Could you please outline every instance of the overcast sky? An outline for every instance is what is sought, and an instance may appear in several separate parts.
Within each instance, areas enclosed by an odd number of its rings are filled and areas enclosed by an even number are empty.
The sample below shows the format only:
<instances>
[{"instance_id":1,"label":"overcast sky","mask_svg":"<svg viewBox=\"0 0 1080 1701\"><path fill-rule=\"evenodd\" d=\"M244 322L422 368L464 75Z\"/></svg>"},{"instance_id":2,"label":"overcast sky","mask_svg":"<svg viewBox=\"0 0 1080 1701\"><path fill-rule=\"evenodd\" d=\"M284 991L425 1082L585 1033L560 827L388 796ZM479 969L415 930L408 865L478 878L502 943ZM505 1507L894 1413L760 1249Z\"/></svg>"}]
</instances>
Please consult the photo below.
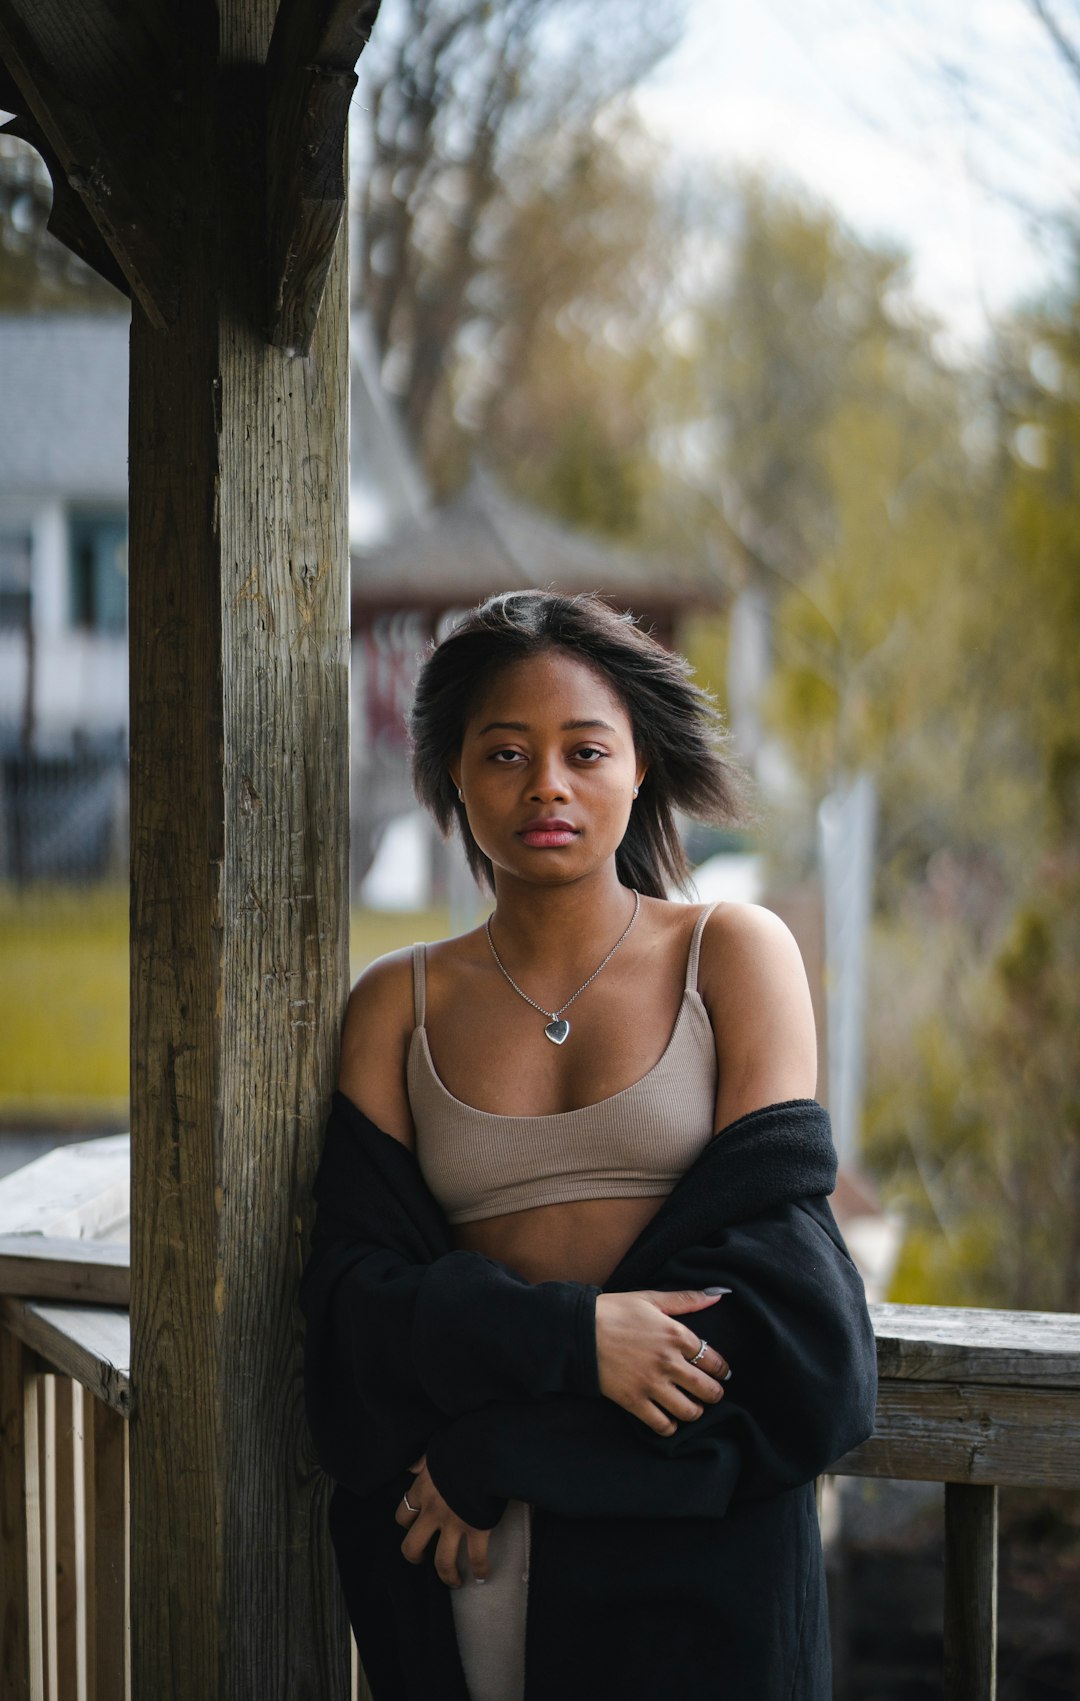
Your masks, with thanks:
<instances>
[{"instance_id":1,"label":"overcast sky","mask_svg":"<svg viewBox=\"0 0 1080 1701\"><path fill-rule=\"evenodd\" d=\"M914 255L913 282L920 299L946 321L954 341L977 344L991 320L1021 298L1040 293L1063 264L1064 245L1050 218L1055 208L1080 205L1080 96L1025 0L692 0L685 41L640 94L640 105L648 124L691 156L761 165L797 178L832 203L861 234L898 239ZM1080 34L1075 0L1055 0L1059 16Z\"/></svg>"}]
</instances>

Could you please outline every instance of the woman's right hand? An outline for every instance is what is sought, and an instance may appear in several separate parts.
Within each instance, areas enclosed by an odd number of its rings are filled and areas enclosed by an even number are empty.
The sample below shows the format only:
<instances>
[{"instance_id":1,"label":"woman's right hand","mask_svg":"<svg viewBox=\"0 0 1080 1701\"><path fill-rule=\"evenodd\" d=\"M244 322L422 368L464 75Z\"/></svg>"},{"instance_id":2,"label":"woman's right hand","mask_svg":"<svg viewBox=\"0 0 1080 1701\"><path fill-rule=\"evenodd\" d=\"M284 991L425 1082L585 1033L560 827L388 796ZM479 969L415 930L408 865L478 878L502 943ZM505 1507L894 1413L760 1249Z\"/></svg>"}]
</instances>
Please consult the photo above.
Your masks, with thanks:
<instances>
[{"instance_id":1,"label":"woman's right hand","mask_svg":"<svg viewBox=\"0 0 1080 1701\"><path fill-rule=\"evenodd\" d=\"M700 1416L707 1404L716 1404L723 1396L722 1382L730 1373L728 1362L709 1345L696 1365L689 1362L701 1347L701 1338L676 1318L715 1305L722 1296L698 1290L661 1291L642 1290L599 1294L596 1301L596 1340L600 1391L662 1436L675 1433L678 1421L690 1421Z\"/></svg>"}]
</instances>

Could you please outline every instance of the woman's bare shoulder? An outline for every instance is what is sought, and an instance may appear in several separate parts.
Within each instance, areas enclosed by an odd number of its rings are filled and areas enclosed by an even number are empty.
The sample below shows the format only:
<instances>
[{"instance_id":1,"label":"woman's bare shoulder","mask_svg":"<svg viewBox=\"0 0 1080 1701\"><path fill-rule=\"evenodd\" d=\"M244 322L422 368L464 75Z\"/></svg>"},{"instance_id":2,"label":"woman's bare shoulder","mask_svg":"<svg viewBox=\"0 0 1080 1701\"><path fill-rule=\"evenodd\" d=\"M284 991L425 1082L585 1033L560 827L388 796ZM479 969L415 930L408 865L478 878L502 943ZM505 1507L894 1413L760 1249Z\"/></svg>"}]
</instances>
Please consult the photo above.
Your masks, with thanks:
<instances>
[{"instance_id":1,"label":"woman's bare shoulder","mask_svg":"<svg viewBox=\"0 0 1080 1701\"><path fill-rule=\"evenodd\" d=\"M719 957L729 960L733 957L757 960L765 971L803 963L795 936L781 917L764 905L754 903L723 901L714 906L703 931L702 948L702 965Z\"/></svg>"},{"instance_id":2,"label":"woman's bare shoulder","mask_svg":"<svg viewBox=\"0 0 1080 1701\"><path fill-rule=\"evenodd\" d=\"M713 1024L720 1077L716 1126L721 1127L752 1110L789 1099L813 1097L816 1088L817 1046L813 1009L804 964L797 940L780 917L761 905L723 902L712 912L703 931L698 983Z\"/></svg>"},{"instance_id":3,"label":"woman's bare shoulder","mask_svg":"<svg viewBox=\"0 0 1080 1701\"><path fill-rule=\"evenodd\" d=\"M409 1108L405 1073L409 1041L414 1023L412 952L407 948L389 954L371 963L356 981L349 998L342 1031L338 1086L379 1128L412 1146L413 1126Z\"/></svg>"}]
</instances>

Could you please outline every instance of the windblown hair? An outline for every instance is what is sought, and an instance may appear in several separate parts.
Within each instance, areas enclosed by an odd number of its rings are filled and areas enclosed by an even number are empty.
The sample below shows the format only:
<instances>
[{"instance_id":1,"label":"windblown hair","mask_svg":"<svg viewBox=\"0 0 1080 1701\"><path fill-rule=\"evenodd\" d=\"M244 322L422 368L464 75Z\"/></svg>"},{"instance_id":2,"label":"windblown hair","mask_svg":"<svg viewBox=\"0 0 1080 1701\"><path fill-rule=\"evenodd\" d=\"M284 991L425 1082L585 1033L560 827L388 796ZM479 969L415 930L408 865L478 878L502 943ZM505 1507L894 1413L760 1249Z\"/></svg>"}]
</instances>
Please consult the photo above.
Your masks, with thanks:
<instances>
[{"instance_id":1,"label":"windblown hair","mask_svg":"<svg viewBox=\"0 0 1080 1701\"><path fill-rule=\"evenodd\" d=\"M615 862L621 882L647 896L664 897L672 887L686 888L690 871L673 816L678 809L702 821L725 825L742 821L745 784L741 770L725 755L727 736L711 697L694 682L689 664L643 631L630 613L620 614L595 594L570 595L530 590L497 594L472 611L430 652L419 674L410 722L413 784L418 799L431 812L445 837L457 823L470 868L479 884L493 890L492 864L474 840L448 769L460 751L472 707L499 669L554 649L564 650L602 676L624 705L632 724L635 748L649 767Z\"/></svg>"}]
</instances>

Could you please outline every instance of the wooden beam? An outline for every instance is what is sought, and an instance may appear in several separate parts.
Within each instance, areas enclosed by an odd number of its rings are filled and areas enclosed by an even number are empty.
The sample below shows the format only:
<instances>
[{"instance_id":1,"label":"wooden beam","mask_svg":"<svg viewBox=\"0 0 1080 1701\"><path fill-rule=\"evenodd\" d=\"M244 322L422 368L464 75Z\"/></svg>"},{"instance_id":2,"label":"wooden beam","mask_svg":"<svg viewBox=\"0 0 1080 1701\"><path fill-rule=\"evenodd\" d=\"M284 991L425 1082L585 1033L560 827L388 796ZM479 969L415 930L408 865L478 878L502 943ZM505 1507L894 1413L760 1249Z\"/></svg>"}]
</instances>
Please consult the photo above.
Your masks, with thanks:
<instances>
[{"instance_id":1,"label":"wooden beam","mask_svg":"<svg viewBox=\"0 0 1080 1701\"><path fill-rule=\"evenodd\" d=\"M0 133L13 135L31 145L41 156L48 170L53 185L53 201L46 227L54 237L121 292L130 296L131 286L81 197L70 185L58 157L40 126L29 114L16 117L0 128Z\"/></svg>"},{"instance_id":2,"label":"wooden beam","mask_svg":"<svg viewBox=\"0 0 1080 1701\"><path fill-rule=\"evenodd\" d=\"M277 0L216 0L212 30L184 40L186 115L176 173L187 218L176 322L163 332L135 305L131 339L129 613L131 746L132 1238L131 1601L132 1693L160 1701L292 1701L299 1696L344 1701L348 1680L347 1625L325 1524L329 1484L316 1467L303 1413L297 1285L348 983L348 295L344 225L338 227L322 308L305 360L265 341L264 69Z\"/></svg>"},{"instance_id":3,"label":"wooden beam","mask_svg":"<svg viewBox=\"0 0 1080 1701\"><path fill-rule=\"evenodd\" d=\"M281 0L266 63L268 336L275 345L308 353L346 200L344 157L349 106L356 83L355 64L369 37L380 0Z\"/></svg>"},{"instance_id":4,"label":"wooden beam","mask_svg":"<svg viewBox=\"0 0 1080 1701\"><path fill-rule=\"evenodd\" d=\"M36 1351L49 1369L78 1381L98 1399L127 1417L131 1410L129 1317L124 1310L78 1304L48 1303L10 1297L0 1298L0 1325Z\"/></svg>"},{"instance_id":5,"label":"wooden beam","mask_svg":"<svg viewBox=\"0 0 1080 1701\"><path fill-rule=\"evenodd\" d=\"M874 1436L832 1467L835 1474L1011 1486L1036 1485L1058 1488L1080 1488L1080 1391L1009 1387L996 1388L975 1384L882 1381L879 1386Z\"/></svg>"},{"instance_id":6,"label":"wooden beam","mask_svg":"<svg viewBox=\"0 0 1080 1701\"><path fill-rule=\"evenodd\" d=\"M67 0L0 0L0 58L23 98L19 116L30 119L29 139L46 143L45 158L61 201L57 234L78 240L77 252L96 266L102 255L70 208L62 182L78 195L101 239L150 321L161 328L175 316L178 225L173 172L175 100L165 74L174 58L151 33L149 7L118 7L109 0L81 0L76 12Z\"/></svg>"},{"instance_id":7,"label":"wooden beam","mask_svg":"<svg viewBox=\"0 0 1080 1701\"><path fill-rule=\"evenodd\" d=\"M970 1383L1080 1388L1080 1316L1072 1314L906 1305L877 1304L870 1307L877 1345L879 1375L883 1378L940 1382L955 1380Z\"/></svg>"},{"instance_id":8,"label":"wooden beam","mask_svg":"<svg viewBox=\"0 0 1080 1701\"><path fill-rule=\"evenodd\" d=\"M25 1235L0 1235L0 1294L84 1302L92 1305L127 1306L129 1298L129 1248L126 1244Z\"/></svg>"}]
</instances>

